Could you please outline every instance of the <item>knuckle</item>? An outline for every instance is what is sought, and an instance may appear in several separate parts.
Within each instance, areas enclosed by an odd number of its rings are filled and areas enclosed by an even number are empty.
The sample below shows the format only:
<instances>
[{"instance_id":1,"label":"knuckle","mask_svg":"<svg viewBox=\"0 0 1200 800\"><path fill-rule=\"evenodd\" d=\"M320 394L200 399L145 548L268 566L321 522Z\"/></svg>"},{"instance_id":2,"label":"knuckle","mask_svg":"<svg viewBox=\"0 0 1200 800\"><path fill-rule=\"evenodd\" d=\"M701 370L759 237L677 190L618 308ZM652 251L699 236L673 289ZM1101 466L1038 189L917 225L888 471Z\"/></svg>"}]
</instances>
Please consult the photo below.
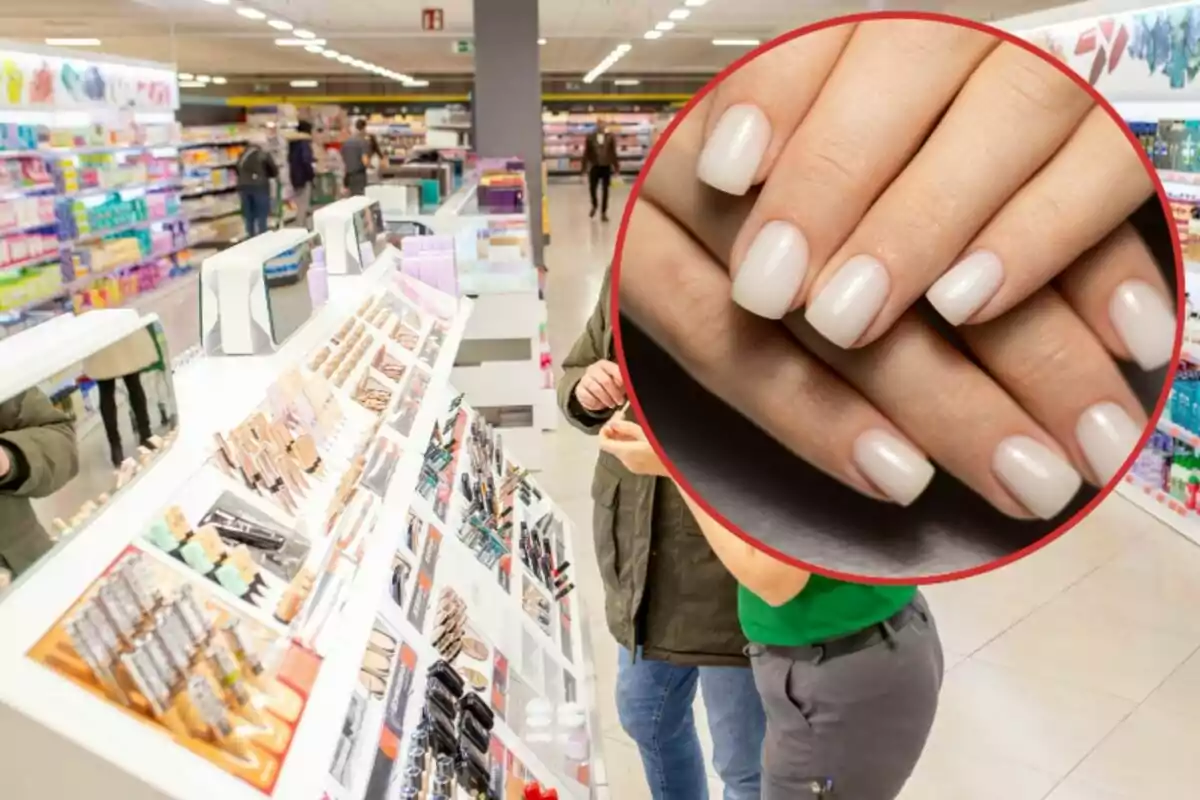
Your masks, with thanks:
<instances>
[{"instance_id":1,"label":"knuckle","mask_svg":"<svg viewBox=\"0 0 1200 800\"><path fill-rule=\"evenodd\" d=\"M1006 45L1006 57L1000 61L999 78L1009 93L1032 110L1040 112L1059 113L1090 101L1086 94L1054 66L1016 46Z\"/></svg>"}]
</instances>

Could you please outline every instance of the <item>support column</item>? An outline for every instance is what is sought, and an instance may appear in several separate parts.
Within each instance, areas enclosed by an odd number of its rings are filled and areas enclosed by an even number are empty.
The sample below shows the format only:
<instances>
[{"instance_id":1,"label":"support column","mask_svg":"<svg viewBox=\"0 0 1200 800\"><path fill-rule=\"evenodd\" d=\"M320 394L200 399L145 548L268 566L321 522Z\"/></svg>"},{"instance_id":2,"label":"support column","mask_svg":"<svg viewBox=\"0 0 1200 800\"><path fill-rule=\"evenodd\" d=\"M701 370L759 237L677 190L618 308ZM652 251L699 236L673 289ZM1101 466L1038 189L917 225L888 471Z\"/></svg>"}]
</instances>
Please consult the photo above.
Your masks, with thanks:
<instances>
[{"instance_id":1,"label":"support column","mask_svg":"<svg viewBox=\"0 0 1200 800\"><path fill-rule=\"evenodd\" d=\"M543 265L542 216L542 157L541 86L538 39L539 33L538 0L474 0L474 90L473 94L474 146L480 155L486 157L519 156L524 160L527 172L527 190L526 203L529 213L532 250L535 265Z\"/></svg>"}]
</instances>

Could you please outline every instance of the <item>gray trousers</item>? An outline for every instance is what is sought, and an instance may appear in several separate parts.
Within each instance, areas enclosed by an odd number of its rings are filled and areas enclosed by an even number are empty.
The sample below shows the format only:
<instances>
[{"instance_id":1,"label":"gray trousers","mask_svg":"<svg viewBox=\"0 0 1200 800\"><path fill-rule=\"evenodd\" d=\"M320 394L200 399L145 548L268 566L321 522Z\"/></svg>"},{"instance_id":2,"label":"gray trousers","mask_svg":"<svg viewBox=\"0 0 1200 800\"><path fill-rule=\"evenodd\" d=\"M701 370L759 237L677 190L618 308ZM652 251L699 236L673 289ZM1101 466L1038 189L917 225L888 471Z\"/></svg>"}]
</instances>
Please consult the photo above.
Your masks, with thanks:
<instances>
[{"instance_id":1,"label":"gray trousers","mask_svg":"<svg viewBox=\"0 0 1200 800\"><path fill-rule=\"evenodd\" d=\"M794 800L823 796L812 785L832 781L832 797L838 800L894 800L901 791L922 752L935 716L944 669L942 648L933 619L922 596L916 597L910 622L897 631L880 629L879 641L863 649L826 659L820 646L785 648L751 644L747 649L768 721L763 751L762 800Z\"/></svg>"},{"instance_id":2,"label":"gray trousers","mask_svg":"<svg viewBox=\"0 0 1200 800\"><path fill-rule=\"evenodd\" d=\"M309 225L309 213L313 188L312 182L294 190L294 199L296 207L296 220L290 225L293 227L300 227L307 228Z\"/></svg>"}]
</instances>

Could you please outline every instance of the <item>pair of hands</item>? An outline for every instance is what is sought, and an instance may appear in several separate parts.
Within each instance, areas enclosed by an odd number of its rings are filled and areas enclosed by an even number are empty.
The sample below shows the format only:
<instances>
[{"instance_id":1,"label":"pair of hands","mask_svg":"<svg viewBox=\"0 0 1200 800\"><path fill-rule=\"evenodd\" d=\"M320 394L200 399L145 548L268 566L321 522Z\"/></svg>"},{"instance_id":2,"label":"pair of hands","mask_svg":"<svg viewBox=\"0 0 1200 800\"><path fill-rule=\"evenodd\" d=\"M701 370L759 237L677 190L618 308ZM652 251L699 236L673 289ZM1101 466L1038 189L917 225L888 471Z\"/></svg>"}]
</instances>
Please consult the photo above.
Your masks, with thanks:
<instances>
[{"instance_id":1,"label":"pair of hands","mask_svg":"<svg viewBox=\"0 0 1200 800\"><path fill-rule=\"evenodd\" d=\"M635 423L625 420L622 412L618 410L599 432L599 448L618 458L629 471L635 474L669 477L667 471L650 444L642 428ZM575 388L575 398L585 410L597 414L620 408L626 400L623 378L617 365L609 360L601 360L589 366Z\"/></svg>"},{"instance_id":2,"label":"pair of hands","mask_svg":"<svg viewBox=\"0 0 1200 800\"><path fill-rule=\"evenodd\" d=\"M936 463L1011 517L1052 519L1071 501L1085 479L1099 487L1116 476L1147 424L1147 415L1116 364L1129 359L1148 371L1169 363L1177 330L1170 294L1149 251L1125 219L1151 193L1151 179L1115 122L1071 81L1023 49L947 23L888 20L825 29L793 40L746 63L682 118L645 175L619 258L618 290L622 311L701 383L805 461L866 495L907 506L929 486ZM911 305L924 294L956 331L966 354Z\"/></svg>"}]
</instances>

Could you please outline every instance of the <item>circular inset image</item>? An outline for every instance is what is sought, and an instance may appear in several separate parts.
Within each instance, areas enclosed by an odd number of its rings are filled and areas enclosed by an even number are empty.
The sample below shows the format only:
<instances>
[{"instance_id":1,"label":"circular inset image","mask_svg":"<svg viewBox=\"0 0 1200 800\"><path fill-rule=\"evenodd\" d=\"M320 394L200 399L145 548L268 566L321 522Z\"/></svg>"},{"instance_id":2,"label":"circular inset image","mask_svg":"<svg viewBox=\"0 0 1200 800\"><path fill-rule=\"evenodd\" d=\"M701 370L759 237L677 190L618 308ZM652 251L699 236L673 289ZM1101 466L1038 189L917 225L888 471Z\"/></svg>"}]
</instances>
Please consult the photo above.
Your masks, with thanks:
<instances>
[{"instance_id":1,"label":"circular inset image","mask_svg":"<svg viewBox=\"0 0 1200 800\"><path fill-rule=\"evenodd\" d=\"M612 278L618 375L592 372L575 389L576 403L600 419L628 397L633 409L600 433L614 469L671 475L696 505L751 542L819 574L861 582L927 583L990 569L1031 551L1082 518L1120 478L1151 429L1179 354L1181 264L1170 209L1146 154L1116 113L1083 79L1032 46L984 26L938 15L889 14L836 20L789 34L749 54L700 92L667 130L649 158L624 216Z\"/></svg>"}]
</instances>

